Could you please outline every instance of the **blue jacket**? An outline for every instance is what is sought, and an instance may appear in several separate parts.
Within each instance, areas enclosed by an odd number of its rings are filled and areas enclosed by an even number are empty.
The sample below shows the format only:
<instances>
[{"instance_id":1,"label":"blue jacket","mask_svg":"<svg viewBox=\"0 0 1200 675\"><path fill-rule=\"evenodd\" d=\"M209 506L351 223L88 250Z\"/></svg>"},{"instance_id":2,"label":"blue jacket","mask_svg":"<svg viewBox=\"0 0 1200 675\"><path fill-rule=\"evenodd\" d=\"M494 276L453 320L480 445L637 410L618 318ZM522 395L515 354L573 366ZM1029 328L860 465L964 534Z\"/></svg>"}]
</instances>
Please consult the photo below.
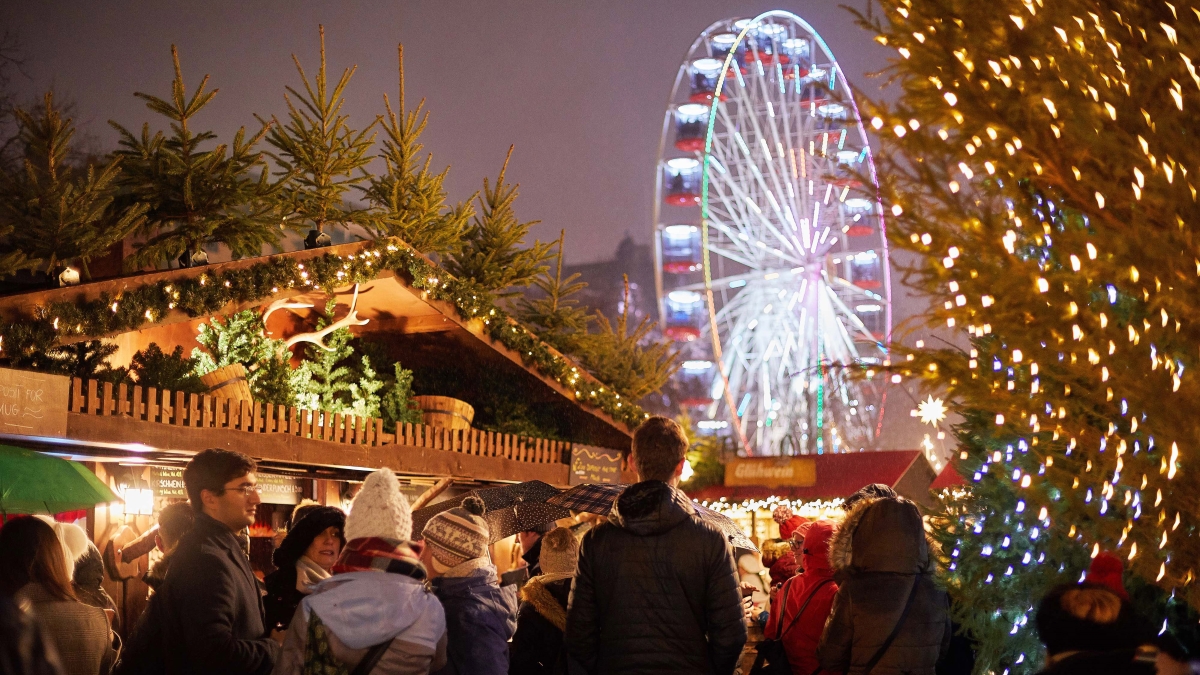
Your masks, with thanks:
<instances>
[{"instance_id":1,"label":"blue jacket","mask_svg":"<svg viewBox=\"0 0 1200 675\"><path fill-rule=\"evenodd\" d=\"M509 663L508 642L516 631L517 603L516 586L499 587L495 567L488 566L477 569L462 577L438 577L431 582L434 593L442 603L445 615L448 641L447 650L448 664L433 675L507 675Z\"/></svg>"}]
</instances>

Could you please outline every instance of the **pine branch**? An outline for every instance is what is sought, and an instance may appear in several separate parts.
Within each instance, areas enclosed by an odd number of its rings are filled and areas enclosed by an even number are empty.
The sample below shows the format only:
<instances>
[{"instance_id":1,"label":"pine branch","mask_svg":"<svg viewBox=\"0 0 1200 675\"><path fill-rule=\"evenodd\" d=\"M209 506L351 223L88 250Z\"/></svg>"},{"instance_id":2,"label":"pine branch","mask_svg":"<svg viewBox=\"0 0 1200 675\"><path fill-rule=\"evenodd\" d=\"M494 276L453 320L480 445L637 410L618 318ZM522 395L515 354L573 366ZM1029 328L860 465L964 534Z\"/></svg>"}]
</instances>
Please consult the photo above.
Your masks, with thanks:
<instances>
[{"instance_id":1,"label":"pine branch","mask_svg":"<svg viewBox=\"0 0 1200 675\"><path fill-rule=\"evenodd\" d=\"M536 335L560 351L570 354L577 351L593 320L584 308L572 297L586 288L587 284L579 281L580 274L576 273L562 279L563 251L566 230L562 230L557 245L557 253L555 257L555 271L552 276L547 269L533 281L533 285L542 295L531 301L527 295L517 301L515 314L517 318L531 328Z\"/></svg>"}]
</instances>

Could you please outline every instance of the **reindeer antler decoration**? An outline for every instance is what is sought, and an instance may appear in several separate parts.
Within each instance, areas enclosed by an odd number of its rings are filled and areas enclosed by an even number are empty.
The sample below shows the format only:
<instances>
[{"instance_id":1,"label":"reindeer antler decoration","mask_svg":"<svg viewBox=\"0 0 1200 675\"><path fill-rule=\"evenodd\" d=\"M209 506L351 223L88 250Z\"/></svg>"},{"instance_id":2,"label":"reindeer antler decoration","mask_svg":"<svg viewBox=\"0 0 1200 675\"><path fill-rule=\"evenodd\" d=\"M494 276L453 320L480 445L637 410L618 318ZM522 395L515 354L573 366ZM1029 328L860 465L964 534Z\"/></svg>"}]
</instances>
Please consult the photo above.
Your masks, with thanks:
<instances>
[{"instance_id":1,"label":"reindeer antler decoration","mask_svg":"<svg viewBox=\"0 0 1200 675\"><path fill-rule=\"evenodd\" d=\"M333 351L332 347L325 345L323 341L325 336L343 327L367 325L369 319L358 319L356 305L359 293L359 285L355 283L349 311L346 316L317 331L297 334L287 339L284 344L283 350L289 350L293 345L303 342L310 343L325 351Z\"/></svg>"}]
</instances>

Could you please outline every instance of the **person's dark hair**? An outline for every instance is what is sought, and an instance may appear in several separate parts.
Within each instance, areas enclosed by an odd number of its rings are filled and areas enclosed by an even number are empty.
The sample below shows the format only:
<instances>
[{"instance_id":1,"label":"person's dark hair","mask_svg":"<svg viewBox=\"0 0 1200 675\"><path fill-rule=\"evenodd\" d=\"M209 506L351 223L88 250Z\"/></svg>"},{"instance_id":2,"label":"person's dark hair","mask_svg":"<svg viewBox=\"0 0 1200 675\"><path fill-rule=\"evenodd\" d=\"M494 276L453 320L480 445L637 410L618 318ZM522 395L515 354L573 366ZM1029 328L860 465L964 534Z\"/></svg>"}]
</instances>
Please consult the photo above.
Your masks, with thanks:
<instances>
[{"instance_id":1,"label":"person's dark hair","mask_svg":"<svg viewBox=\"0 0 1200 675\"><path fill-rule=\"evenodd\" d=\"M158 516L158 523L161 536L170 543L178 542L186 532L190 530L194 521L194 512L187 502L177 502L164 507Z\"/></svg>"},{"instance_id":2,"label":"person's dark hair","mask_svg":"<svg viewBox=\"0 0 1200 675\"><path fill-rule=\"evenodd\" d=\"M865 486L846 498L843 503L843 509L847 511L857 503L863 499L890 498L894 498L899 496L892 488L884 484L876 483Z\"/></svg>"},{"instance_id":3,"label":"person's dark hair","mask_svg":"<svg viewBox=\"0 0 1200 675\"><path fill-rule=\"evenodd\" d=\"M1140 641L1139 625L1131 604L1121 598L1104 586L1087 582L1061 585L1051 590L1039 604L1035 620L1038 636L1050 655L1070 651L1113 651L1138 648Z\"/></svg>"},{"instance_id":4,"label":"person's dark hair","mask_svg":"<svg viewBox=\"0 0 1200 675\"><path fill-rule=\"evenodd\" d=\"M34 582L41 584L50 595L60 600L76 600L67 566L63 547L52 527L38 518L30 517L18 517L5 523L0 530L0 592L11 596L27 583Z\"/></svg>"},{"instance_id":5,"label":"person's dark hair","mask_svg":"<svg viewBox=\"0 0 1200 675\"><path fill-rule=\"evenodd\" d=\"M634 433L632 444L633 462L641 480L657 480L665 482L671 479L680 461L684 459L689 443L686 434L679 424L667 417L654 416L642 423Z\"/></svg>"},{"instance_id":6,"label":"person's dark hair","mask_svg":"<svg viewBox=\"0 0 1200 675\"><path fill-rule=\"evenodd\" d=\"M188 463L183 472L185 487L193 510L198 513L202 511L203 507L201 492L206 489L218 495L223 494L227 482L256 470L256 463L248 456L239 452L220 449L206 449L195 456Z\"/></svg>"}]
</instances>

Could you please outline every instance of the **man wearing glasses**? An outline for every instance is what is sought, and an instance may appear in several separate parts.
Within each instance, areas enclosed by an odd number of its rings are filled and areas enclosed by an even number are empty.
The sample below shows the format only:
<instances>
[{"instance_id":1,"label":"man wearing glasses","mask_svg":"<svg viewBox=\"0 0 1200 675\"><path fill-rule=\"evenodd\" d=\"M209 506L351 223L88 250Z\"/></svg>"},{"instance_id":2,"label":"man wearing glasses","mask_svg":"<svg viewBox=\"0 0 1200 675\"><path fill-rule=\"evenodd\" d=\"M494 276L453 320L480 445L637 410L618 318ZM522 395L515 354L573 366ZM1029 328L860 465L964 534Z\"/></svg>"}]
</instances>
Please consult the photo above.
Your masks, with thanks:
<instances>
[{"instance_id":1,"label":"man wearing glasses","mask_svg":"<svg viewBox=\"0 0 1200 675\"><path fill-rule=\"evenodd\" d=\"M261 502L254 461L242 453L211 448L196 455L182 473L191 506L196 513L194 527L181 540L161 590L163 603L161 635L165 669L169 674L189 674L265 675L272 670L280 646L265 634L263 605L255 575L235 533L253 524L257 505Z\"/></svg>"}]
</instances>

